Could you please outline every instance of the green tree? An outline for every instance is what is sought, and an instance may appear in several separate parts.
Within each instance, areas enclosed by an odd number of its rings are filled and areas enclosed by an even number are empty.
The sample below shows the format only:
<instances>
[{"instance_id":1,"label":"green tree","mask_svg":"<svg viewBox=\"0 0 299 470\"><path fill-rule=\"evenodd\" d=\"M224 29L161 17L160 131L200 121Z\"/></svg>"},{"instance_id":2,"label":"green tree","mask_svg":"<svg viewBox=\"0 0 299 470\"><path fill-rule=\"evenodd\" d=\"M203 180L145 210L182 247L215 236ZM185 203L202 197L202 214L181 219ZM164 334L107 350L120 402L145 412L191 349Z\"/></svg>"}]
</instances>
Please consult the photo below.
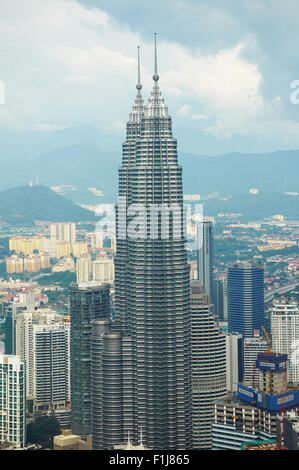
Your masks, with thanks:
<instances>
[{"instance_id":1,"label":"green tree","mask_svg":"<svg viewBox=\"0 0 299 470\"><path fill-rule=\"evenodd\" d=\"M34 422L27 424L27 443L34 443L42 445L52 446L53 441L53 437L57 435L61 432L60 424L54 416L42 416L37 418Z\"/></svg>"}]
</instances>

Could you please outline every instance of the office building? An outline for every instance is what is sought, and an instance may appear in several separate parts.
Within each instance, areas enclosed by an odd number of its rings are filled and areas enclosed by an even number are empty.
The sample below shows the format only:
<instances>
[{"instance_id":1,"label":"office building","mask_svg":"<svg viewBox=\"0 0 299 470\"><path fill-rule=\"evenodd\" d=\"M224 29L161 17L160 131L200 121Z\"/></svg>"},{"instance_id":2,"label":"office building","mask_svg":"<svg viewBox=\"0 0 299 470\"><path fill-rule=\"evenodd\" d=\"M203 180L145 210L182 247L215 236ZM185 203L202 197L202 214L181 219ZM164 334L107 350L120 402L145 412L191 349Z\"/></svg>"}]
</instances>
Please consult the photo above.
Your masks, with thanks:
<instances>
[{"instance_id":1,"label":"office building","mask_svg":"<svg viewBox=\"0 0 299 470\"><path fill-rule=\"evenodd\" d=\"M264 269L261 263L257 261L239 261L228 266L228 276L227 280L228 286L228 332L236 332L240 333L245 337L253 337L256 329L261 331L261 327L264 323Z\"/></svg>"},{"instance_id":2,"label":"office building","mask_svg":"<svg viewBox=\"0 0 299 470\"><path fill-rule=\"evenodd\" d=\"M133 407L133 386L132 374L133 370L132 357L132 343L131 338L113 331L113 327L109 320L93 320L92 325L91 350L91 385L92 407L92 432L93 450L111 449L115 446L123 442L130 429L134 424L131 419Z\"/></svg>"},{"instance_id":3,"label":"office building","mask_svg":"<svg viewBox=\"0 0 299 470\"><path fill-rule=\"evenodd\" d=\"M154 86L147 105L143 103L140 79L137 85L137 97L127 127L127 137L123 147L123 157L119 175L119 198L116 210L115 304L115 317L125 335L131 336L133 356L133 408L131 416L126 418L132 422L130 433L133 444L137 443L142 429L146 447L157 449L189 449L192 445L190 350L190 315L189 311L190 283L184 229L182 175L182 167L178 164L177 143L172 134L172 123L158 85L157 65L155 60ZM142 220L138 230L134 230L131 210L141 206Z\"/></svg>"},{"instance_id":4,"label":"office building","mask_svg":"<svg viewBox=\"0 0 299 470\"><path fill-rule=\"evenodd\" d=\"M226 339L224 334L220 330L209 301L209 295L205 293L201 282L193 282L191 285L191 299L190 303L191 315L191 366L192 388L192 435L193 448L198 449L209 449L212 445L212 435L211 431L214 414L214 405L216 400L226 396Z\"/></svg>"},{"instance_id":5,"label":"office building","mask_svg":"<svg viewBox=\"0 0 299 470\"><path fill-rule=\"evenodd\" d=\"M202 223L198 224L198 228L201 232L199 238L199 244L201 244L198 250L198 273L197 278L203 285L205 291L209 294L210 300L213 305L214 301L214 277L213 273L214 265L213 233L213 223L208 220L204 220Z\"/></svg>"},{"instance_id":6,"label":"office building","mask_svg":"<svg viewBox=\"0 0 299 470\"><path fill-rule=\"evenodd\" d=\"M225 320L224 315L224 282L222 279L218 279L213 281L213 289L214 301L213 299L214 306L214 310L215 316L216 314L219 319L219 321L223 321Z\"/></svg>"},{"instance_id":7,"label":"office building","mask_svg":"<svg viewBox=\"0 0 299 470\"><path fill-rule=\"evenodd\" d=\"M283 440L285 447L289 450L299 450L299 416L298 412L292 411L293 412L288 412L284 414L283 421Z\"/></svg>"},{"instance_id":8,"label":"office building","mask_svg":"<svg viewBox=\"0 0 299 470\"><path fill-rule=\"evenodd\" d=\"M71 353L71 392L72 414L72 430L74 434L85 437L91 434L91 348L92 320L96 319L103 320L108 319L110 315L110 302L109 285L101 285L98 283L90 282L83 284L72 284L70 287L70 306L71 328L70 355Z\"/></svg>"}]
</instances>

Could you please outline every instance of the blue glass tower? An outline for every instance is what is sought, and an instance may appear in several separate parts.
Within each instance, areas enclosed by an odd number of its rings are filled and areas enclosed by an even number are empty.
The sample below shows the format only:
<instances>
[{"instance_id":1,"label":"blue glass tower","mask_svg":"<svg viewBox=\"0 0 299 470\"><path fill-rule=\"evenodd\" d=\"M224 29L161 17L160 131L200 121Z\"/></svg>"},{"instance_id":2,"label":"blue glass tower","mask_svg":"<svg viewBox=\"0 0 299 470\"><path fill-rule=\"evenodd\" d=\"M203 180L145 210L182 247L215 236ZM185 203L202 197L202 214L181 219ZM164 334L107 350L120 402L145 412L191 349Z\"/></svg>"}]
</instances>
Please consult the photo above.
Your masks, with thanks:
<instances>
[{"instance_id":1,"label":"blue glass tower","mask_svg":"<svg viewBox=\"0 0 299 470\"><path fill-rule=\"evenodd\" d=\"M254 337L254 330L260 330L264 322L264 269L262 263L255 261L239 261L228 267L228 331L241 333L245 337Z\"/></svg>"}]
</instances>

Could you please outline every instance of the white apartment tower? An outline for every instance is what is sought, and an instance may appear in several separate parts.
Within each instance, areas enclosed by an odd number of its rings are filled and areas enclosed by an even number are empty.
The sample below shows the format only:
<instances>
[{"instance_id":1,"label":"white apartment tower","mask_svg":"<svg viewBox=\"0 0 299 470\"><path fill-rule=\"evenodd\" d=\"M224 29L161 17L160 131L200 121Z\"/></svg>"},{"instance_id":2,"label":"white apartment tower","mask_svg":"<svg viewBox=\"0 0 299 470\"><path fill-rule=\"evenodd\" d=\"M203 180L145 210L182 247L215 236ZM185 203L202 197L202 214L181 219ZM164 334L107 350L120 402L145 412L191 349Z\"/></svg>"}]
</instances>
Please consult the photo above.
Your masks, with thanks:
<instances>
[{"instance_id":1,"label":"white apartment tower","mask_svg":"<svg viewBox=\"0 0 299 470\"><path fill-rule=\"evenodd\" d=\"M60 241L64 241L68 242L72 245L76 240L76 227L75 223L68 222L66 223L55 223L50 225L50 238L53 240Z\"/></svg>"},{"instance_id":2,"label":"white apartment tower","mask_svg":"<svg viewBox=\"0 0 299 470\"><path fill-rule=\"evenodd\" d=\"M287 354L290 361L288 368L288 382L299 383L299 311L298 306L295 302L291 303L278 301L274 301L273 305L273 309L271 313L271 329L273 330L272 339L272 348L275 353Z\"/></svg>"},{"instance_id":3,"label":"white apartment tower","mask_svg":"<svg viewBox=\"0 0 299 470\"><path fill-rule=\"evenodd\" d=\"M20 448L25 446L26 434L26 374L24 361L15 355L6 355L0 354L0 443L9 443L15 447Z\"/></svg>"},{"instance_id":4,"label":"white apartment tower","mask_svg":"<svg viewBox=\"0 0 299 470\"><path fill-rule=\"evenodd\" d=\"M68 382L69 378L68 369L68 340L67 333L62 324L55 324L51 325L34 325L33 329L34 381L34 386L35 406L37 411L61 410L65 408L68 400Z\"/></svg>"},{"instance_id":5,"label":"white apartment tower","mask_svg":"<svg viewBox=\"0 0 299 470\"><path fill-rule=\"evenodd\" d=\"M105 283L110 283L111 285L114 281L114 265L113 260L107 257L103 257L98 259L92 263L93 267L93 280Z\"/></svg>"}]
</instances>

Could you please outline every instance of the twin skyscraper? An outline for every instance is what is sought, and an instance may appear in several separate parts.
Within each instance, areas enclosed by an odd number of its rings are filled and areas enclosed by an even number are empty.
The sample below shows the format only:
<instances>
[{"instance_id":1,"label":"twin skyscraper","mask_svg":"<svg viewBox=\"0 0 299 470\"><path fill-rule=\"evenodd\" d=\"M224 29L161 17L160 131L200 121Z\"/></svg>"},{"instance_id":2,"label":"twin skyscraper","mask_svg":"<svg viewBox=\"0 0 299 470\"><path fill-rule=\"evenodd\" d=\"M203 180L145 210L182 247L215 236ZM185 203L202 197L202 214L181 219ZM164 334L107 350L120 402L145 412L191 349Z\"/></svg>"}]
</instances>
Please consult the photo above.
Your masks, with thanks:
<instances>
[{"instance_id":1,"label":"twin skyscraper","mask_svg":"<svg viewBox=\"0 0 299 470\"><path fill-rule=\"evenodd\" d=\"M182 167L178 164L177 143L172 134L172 122L158 86L157 52L155 36L155 69L153 77L153 88L146 106L141 95L139 48L137 95L127 126L127 134L122 150L122 164L119 170L119 196L116 208L115 303L115 313L112 321L107 296L108 286L73 286L71 290L71 311L72 399L73 431L82 435L93 434L93 449L112 449L130 438L130 442L137 445L142 434L143 445L149 449L190 449L192 445L190 350L190 277L186 246L182 180Z\"/></svg>"}]
</instances>

